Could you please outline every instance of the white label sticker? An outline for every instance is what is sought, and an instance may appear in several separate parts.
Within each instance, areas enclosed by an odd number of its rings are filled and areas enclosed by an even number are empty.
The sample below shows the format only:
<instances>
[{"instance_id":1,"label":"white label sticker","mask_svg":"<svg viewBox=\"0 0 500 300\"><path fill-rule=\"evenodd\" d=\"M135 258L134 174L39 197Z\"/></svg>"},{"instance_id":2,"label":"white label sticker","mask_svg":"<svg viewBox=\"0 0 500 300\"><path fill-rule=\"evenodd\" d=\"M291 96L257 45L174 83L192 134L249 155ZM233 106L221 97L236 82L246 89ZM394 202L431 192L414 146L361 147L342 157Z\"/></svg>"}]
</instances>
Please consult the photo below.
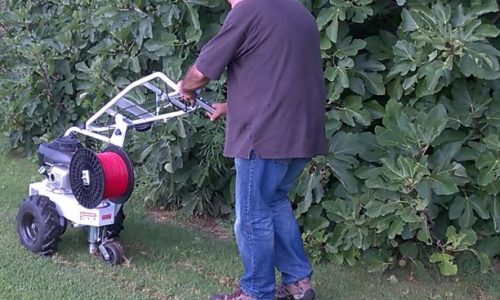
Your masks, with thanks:
<instances>
[{"instance_id":1,"label":"white label sticker","mask_svg":"<svg viewBox=\"0 0 500 300\"><path fill-rule=\"evenodd\" d=\"M89 222L96 221L97 215L96 213L82 212L80 212L80 221L84 221Z\"/></svg>"}]
</instances>

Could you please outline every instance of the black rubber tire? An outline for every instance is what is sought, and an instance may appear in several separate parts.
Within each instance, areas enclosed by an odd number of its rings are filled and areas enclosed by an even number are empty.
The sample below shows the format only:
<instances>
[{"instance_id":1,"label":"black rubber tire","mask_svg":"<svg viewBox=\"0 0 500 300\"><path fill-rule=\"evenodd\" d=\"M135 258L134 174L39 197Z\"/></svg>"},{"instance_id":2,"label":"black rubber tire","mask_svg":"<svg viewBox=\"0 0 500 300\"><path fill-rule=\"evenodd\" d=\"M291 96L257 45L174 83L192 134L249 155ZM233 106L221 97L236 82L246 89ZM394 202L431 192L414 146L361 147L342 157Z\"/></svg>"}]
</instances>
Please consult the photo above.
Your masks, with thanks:
<instances>
[{"instance_id":1,"label":"black rubber tire","mask_svg":"<svg viewBox=\"0 0 500 300\"><path fill-rule=\"evenodd\" d=\"M61 234L59 235L63 235L66 231L68 225L68 221L67 219L63 219L63 225L61 225Z\"/></svg>"},{"instance_id":2,"label":"black rubber tire","mask_svg":"<svg viewBox=\"0 0 500 300\"><path fill-rule=\"evenodd\" d=\"M16 217L17 231L21 244L31 251L41 255L50 255L55 251L60 240L60 236L63 232L64 228L60 223L60 217L57 211L54 203L50 201L48 197L36 195L32 195L25 199L20 206Z\"/></svg>"},{"instance_id":3,"label":"black rubber tire","mask_svg":"<svg viewBox=\"0 0 500 300\"><path fill-rule=\"evenodd\" d=\"M114 266L122 263L123 259L123 249L121 245L116 241L105 243L104 246L108 253L109 257L107 260L101 252L101 258L108 264Z\"/></svg>"},{"instance_id":4,"label":"black rubber tire","mask_svg":"<svg viewBox=\"0 0 500 300\"><path fill-rule=\"evenodd\" d=\"M119 210L115 217L114 221L115 222L111 225L106 226L107 236L109 238L118 238L121 232L124 228L124 221L126 217L123 211L123 205L122 205Z\"/></svg>"}]
</instances>

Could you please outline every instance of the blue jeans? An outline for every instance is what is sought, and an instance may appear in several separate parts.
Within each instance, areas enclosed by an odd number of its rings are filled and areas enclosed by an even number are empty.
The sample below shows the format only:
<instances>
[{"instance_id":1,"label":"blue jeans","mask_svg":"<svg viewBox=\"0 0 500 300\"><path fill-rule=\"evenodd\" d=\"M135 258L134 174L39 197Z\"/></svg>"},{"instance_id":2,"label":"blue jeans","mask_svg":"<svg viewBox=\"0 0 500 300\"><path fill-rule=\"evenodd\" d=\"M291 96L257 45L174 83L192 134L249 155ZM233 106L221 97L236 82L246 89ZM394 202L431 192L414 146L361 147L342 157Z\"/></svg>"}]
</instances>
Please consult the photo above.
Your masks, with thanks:
<instances>
[{"instance_id":1,"label":"blue jeans","mask_svg":"<svg viewBox=\"0 0 500 300\"><path fill-rule=\"evenodd\" d=\"M260 300L275 300L275 267L282 275L282 283L286 285L312 276L312 268L305 253L300 233L288 196L289 191L309 160L305 159L261 159L252 155L250 159L235 158L236 174L236 214L235 231L237 243L244 268L244 273L240 281L240 287L247 294Z\"/></svg>"}]
</instances>

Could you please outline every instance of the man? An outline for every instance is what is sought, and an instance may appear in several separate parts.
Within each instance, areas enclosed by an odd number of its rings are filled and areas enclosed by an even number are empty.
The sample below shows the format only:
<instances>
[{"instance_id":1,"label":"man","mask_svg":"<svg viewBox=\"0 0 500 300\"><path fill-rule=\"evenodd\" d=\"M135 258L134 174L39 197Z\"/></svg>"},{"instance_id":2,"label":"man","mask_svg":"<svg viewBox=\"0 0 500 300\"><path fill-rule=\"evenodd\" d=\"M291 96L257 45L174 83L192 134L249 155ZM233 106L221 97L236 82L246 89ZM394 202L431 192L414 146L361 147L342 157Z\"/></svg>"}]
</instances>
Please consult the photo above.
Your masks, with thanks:
<instances>
[{"instance_id":1,"label":"man","mask_svg":"<svg viewBox=\"0 0 500 300\"><path fill-rule=\"evenodd\" d=\"M311 157L326 153L326 145L324 119L325 111L325 92L320 49L320 36L314 18L298 0L230 0L231 9L218 35L204 46L199 57L178 86L180 92L187 100L193 100L195 91L211 80L217 80L227 67L227 103L214 103L215 112L209 118L214 120L227 113L225 150L223 155L235 158L236 176L236 214L235 231L237 243L244 268L244 273L240 281L240 288L236 293L213 296L211 300L292 299L312 300L316 297L311 285L312 268L307 258L288 196L289 191ZM282 287L275 289L275 267L282 275Z\"/></svg>"}]
</instances>

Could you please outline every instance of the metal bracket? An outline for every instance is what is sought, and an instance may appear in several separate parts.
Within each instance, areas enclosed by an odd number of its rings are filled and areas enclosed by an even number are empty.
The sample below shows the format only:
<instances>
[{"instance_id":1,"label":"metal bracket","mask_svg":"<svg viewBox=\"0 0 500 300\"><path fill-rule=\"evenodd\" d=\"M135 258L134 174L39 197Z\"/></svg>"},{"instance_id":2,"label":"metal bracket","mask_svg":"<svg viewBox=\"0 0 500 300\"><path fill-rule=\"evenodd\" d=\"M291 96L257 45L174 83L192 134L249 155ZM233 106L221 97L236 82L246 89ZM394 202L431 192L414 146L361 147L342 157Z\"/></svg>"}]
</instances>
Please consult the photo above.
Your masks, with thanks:
<instances>
[{"instance_id":1,"label":"metal bracket","mask_svg":"<svg viewBox=\"0 0 500 300\"><path fill-rule=\"evenodd\" d=\"M110 257L108 251L107 251L105 246L103 245L106 243L101 243L98 248L101 254L104 258L105 260L109 260Z\"/></svg>"}]
</instances>

